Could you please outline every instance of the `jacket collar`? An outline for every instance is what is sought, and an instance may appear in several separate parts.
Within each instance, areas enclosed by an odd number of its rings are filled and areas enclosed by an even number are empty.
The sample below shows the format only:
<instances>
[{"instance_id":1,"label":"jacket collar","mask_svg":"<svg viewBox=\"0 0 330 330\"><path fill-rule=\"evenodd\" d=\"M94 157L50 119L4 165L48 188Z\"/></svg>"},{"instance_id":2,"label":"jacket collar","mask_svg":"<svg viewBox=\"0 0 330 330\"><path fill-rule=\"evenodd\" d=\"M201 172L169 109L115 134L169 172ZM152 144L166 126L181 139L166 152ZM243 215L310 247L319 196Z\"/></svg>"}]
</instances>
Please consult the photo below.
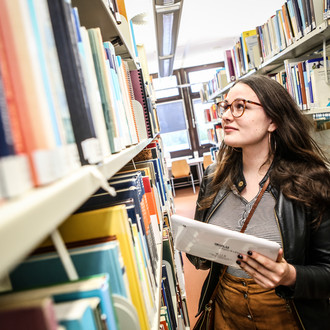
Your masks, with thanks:
<instances>
[{"instance_id":1,"label":"jacket collar","mask_svg":"<svg viewBox=\"0 0 330 330\"><path fill-rule=\"evenodd\" d=\"M243 167L241 162L240 166L240 170L239 174L236 179L234 183L235 186L239 193L241 193L244 189L246 186L246 181L243 172ZM260 182L259 181L259 186L262 187L269 176L271 170L273 166L273 162L267 171L267 172ZM267 189L269 189L268 187Z\"/></svg>"}]
</instances>

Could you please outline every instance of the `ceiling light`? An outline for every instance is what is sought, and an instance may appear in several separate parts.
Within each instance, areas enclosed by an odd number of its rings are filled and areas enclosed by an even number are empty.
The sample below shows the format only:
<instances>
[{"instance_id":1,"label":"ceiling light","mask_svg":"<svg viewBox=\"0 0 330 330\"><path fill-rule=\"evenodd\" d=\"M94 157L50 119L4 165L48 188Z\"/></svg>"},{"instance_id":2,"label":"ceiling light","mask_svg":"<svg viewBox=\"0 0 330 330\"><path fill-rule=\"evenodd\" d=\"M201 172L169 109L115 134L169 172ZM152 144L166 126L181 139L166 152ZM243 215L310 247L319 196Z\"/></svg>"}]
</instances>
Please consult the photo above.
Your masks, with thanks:
<instances>
[{"instance_id":1,"label":"ceiling light","mask_svg":"<svg viewBox=\"0 0 330 330\"><path fill-rule=\"evenodd\" d=\"M156 32L159 73L159 76L162 77L172 75L173 71L173 67L176 47L182 10L183 0L153 0Z\"/></svg>"}]
</instances>

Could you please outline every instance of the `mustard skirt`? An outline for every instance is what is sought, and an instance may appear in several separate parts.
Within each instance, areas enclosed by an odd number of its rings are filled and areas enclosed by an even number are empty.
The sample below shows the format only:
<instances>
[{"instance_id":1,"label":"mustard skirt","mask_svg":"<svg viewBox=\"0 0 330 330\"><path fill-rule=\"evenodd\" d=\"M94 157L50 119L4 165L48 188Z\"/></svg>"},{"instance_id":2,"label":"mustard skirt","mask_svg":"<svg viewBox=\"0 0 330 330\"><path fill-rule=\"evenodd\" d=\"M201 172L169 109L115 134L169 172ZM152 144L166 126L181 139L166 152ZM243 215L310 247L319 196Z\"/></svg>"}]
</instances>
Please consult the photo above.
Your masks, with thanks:
<instances>
[{"instance_id":1,"label":"mustard skirt","mask_svg":"<svg viewBox=\"0 0 330 330\"><path fill-rule=\"evenodd\" d=\"M301 329L297 322L289 304L287 301L277 296L274 289L264 289L257 284L251 279L242 278L236 277L226 273L223 278L219 287L215 301L215 310L214 329L229 330L241 329L280 330L290 330Z\"/></svg>"}]
</instances>

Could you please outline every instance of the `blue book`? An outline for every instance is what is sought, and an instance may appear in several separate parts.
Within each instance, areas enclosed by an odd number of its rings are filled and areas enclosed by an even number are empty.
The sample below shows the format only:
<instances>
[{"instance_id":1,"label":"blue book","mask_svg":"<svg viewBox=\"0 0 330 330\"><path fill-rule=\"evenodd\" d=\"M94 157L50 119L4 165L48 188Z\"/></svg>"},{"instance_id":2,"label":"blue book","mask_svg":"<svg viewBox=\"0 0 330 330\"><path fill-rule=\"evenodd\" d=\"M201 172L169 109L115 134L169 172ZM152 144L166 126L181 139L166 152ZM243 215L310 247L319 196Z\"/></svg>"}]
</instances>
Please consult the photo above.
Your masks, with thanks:
<instances>
[{"instance_id":1,"label":"blue book","mask_svg":"<svg viewBox=\"0 0 330 330\"><path fill-rule=\"evenodd\" d=\"M85 240L72 244L68 244L68 250L79 277L85 277L97 274L104 273L109 274L109 283L112 294L118 294L127 298L128 296L124 281L124 273L125 269L121 263L121 254L119 244L115 237L112 236L99 239L105 243L88 244ZM31 256L17 266L10 274L11 283L13 288L17 290L38 286L54 284L68 280L67 275L58 254L55 252L43 253ZM80 246L73 248L69 245ZM97 240L92 241L97 242Z\"/></svg>"},{"instance_id":2,"label":"blue book","mask_svg":"<svg viewBox=\"0 0 330 330\"><path fill-rule=\"evenodd\" d=\"M45 51L39 28L38 22L38 18L36 12L34 2L33 0L28 0L29 15L33 30L34 36L36 41L37 55L37 60L39 64L41 72L42 79L44 90L40 93L45 93L48 105L48 109L44 111L48 111L51 121L54 135L57 147L63 144L61 140L58 124L58 121L54 101L54 95L53 97L47 66L47 60L45 55Z\"/></svg>"},{"instance_id":3,"label":"blue book","mask_svg":"<svg viewBox=\"0 0 330 330\"><path fill-rule=\"evenodd\" d=\"M100 300L100 306L102 317L105 321L108 328L111 329L118 329L117 323L117 319L111 297L109 286L109 274L100 274L73 281L64 282L48 286L37 287L25 290L5 292L0 295L0 305L8 305L13 303L16 301L28 301L34 299L51 296L54 299L55 303L74 300L83 298L98 297Z\"/></svg>"},{"instance_id":4,"label":"blue book","mask_svg":"<svg viewBox=\"0 0 330 330\"><path fill-rule=\"evenodd\" d=\"M10 124L10 120L7 107L4 88L1 75L1 70L0 73L0 157L10 156L15 154L14 147L13 137L12 136Z\"/></svg>"},{"instance_id":5,"label":"blue book","mask_svg":"<svg viewBox=\"0 0 330 330\"><path fill-rule=\"evenodd\" d=\"M95 318L99 315L95 315L91 305L87 299L80 299L71 301L58 303L54 305L55 314L57 321L60 325L64 326L66 330L99 330L98 321L102 321ZM99 301L98 297L93 299L95 299Z\"/></svg>"}]
</instances>

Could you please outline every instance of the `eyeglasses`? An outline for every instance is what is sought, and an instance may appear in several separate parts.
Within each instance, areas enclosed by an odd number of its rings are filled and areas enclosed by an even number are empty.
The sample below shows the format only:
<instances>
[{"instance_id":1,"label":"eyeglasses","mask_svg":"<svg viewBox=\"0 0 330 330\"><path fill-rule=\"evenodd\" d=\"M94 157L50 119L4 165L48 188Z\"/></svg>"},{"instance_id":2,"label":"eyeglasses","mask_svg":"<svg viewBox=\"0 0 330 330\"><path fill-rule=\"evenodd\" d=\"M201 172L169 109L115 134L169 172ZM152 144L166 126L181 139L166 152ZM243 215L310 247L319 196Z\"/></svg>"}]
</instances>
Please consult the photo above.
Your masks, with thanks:
<instances>
[{"instance_id":1,"label":"eyeglasses","mask_svg":"<svg viewBox=\"0 0 330 330\"><path fill-rule=\"evenodd\" d=\"M257 105L262 106L261 104L253 101L237 98L239 99L235 99L230 105L227 101L224 101L220 102L218 108L219 115L221 118L223 114L224 114L229 108L233 117L238 118L242 116L243 115L246 108L246 103L254 104Z\"/></svg>"}]
</instances>

